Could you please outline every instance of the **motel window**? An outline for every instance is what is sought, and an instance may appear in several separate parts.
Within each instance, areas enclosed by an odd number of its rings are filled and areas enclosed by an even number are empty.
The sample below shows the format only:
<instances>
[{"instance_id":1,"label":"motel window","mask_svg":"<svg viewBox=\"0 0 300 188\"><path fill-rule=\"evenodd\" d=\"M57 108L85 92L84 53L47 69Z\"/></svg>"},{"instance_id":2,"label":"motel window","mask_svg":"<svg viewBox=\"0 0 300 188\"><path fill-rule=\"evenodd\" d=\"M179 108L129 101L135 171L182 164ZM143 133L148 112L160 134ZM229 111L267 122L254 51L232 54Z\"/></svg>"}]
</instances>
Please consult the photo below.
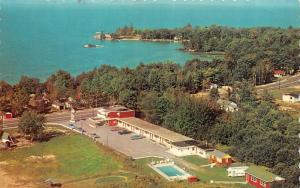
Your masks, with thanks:
<instances>
[{"instance_id":1,"label":"motel window","mask_svg":"<svg viewBox=\"0 0 300 188\"><path fill-rule=\"evenodd\" d=\"M266 182L265 182L261 180L260 182L260 186L261 185L265 187L266 186Z\"/></svg>"},{"instance_id":2,"label":"motel window","mask_svg":"<svg viewBox=\"0 0 300 188\"><path fill-rule=\"evenodd\" d=\"M256 177L252 176L251 177L251 181L256 182L257 181Z\"/></svg>"}]
</instances>

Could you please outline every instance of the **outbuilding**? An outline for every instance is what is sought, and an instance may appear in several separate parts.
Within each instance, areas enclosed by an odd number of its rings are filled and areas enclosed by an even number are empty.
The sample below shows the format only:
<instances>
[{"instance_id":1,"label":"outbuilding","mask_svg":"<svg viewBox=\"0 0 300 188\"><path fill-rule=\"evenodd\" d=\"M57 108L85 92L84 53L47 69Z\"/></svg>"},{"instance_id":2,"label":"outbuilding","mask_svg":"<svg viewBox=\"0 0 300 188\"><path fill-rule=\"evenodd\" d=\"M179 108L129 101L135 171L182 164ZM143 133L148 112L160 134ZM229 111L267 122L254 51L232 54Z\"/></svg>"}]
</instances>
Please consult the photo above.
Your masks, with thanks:
<instances>
[{"instance_id":1,"label":"outbuilding","mask_svg":"<svg viewBox=\"0 0 300 188\"><path fill-rule=\"evenodd\" d=\"M286 93L282 95L282 99L284 102L295 103L300 101L300 94L298 93Z\"/></svg>"},{"instance_id":2,"label":"outbuilding","mask_svg":"<svg viewBox=\"0 0 300 188\"><path fill-rule=\"evenodd\" d=\"M210 157L209 158L212 163L216 163L217 165L224 166L229 166L231 165L233 161L231 156L230 155L225 153L218 150L215 150L209 153Z\"/></svg>"},{"instance_id":3,"label":"outbuilding","mask_svg":"<svg viewBox=\"0 0 300 188\"><path fill-rule=\"evenodd\" d=\"M97 113L97 118L100 118L106 121L107 121L109 126L113 126L117 125L117 121L116 118L122 118L135 117L135 111L127 108L123 106L119 105L113 105L115 106L104 107L98 108Z\"/></svg>"},{"instance_id":4,"label":"outbuilding","mask_svg":"<svg viewBox=\"0 0 300 188\"><path fill-rule=\"evenodd\" d=\"M6 112L4 116L5 119L12 119L13 118L13 114L10 112Z\"/></svg>"},{"instance_id":5,"label":"outbuilding","mask_svg":"<svg viewBox=\"0 0 300 188\"><path fill-rule=\"evenodd\" d=\"M245 176L245 170L246 170L250 167L244 164L238 163L234 163L232 164L227 168L228 176L231 177L241 177Z\"/></svg>"},{"instance_id":6,"label":"outbuilding","mask_svg":"<svg viewBox=\"0 0 300 188\"><path fill-rule=\"evenodd\" d=\"M274 75L273 73L274 77L279 78L283 77L286 73L284 70L274 70Z\"/></svg>"},{"instance_id":7,"label":"outbuilding","mask_svg":"<svg viewBox=\"0 0 300 188\"><path fill-rule=\"evenodd\" d=\"M268 171L267 171L265 167L261 167L253 165L254 166L251 166L246 170L245 171L246 182L251 185L255 186L257 188L271 188L274 183L276 182L280 183L284 183L285 179L274 174Z\"/></svg>"}]
</instances>

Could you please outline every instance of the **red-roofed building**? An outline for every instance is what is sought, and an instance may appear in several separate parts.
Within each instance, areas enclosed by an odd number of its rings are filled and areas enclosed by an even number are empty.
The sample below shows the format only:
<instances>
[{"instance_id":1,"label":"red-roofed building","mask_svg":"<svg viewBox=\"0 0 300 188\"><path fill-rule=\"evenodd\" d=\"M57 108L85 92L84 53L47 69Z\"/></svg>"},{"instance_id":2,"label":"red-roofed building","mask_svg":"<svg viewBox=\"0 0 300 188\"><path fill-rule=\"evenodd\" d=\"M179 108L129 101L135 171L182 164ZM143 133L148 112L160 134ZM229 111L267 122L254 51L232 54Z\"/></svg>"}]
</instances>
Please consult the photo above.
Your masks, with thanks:
<instances>
[{"instance_id":1,"label":"red-roofed building","mask_svg":"<svg viewBox=\"0 0 300 188\"><path fill-rule=\"evenodd\" d=\"M245 170L245 172L246 182L251 185L257 188L272 188L272 185L275 183L284 183L285 179L274 174L266 170L265 168L256 166L250 166L249 168Z\"/></svg>"},{"instance_id":2,"label":"red-roofed building","mask_svg":"<svg viewBox=\"0 0 300 188\"><path fill-rule=\"evenodd\" d=\"M117 125L117 120L114 118L122 118L135 117L135 111L127 108L123 106L117 105L113 105L115 106L103 107L99 108L97 112L97 117L100 118L107 120L109 126L113 126Z\"/></svg>"},{"instance_id":3,"label":"red-roofed building","mask_svg":"<svg viewBox=\"0 0 300 188\"><path fill-rule=\"evenodd\" d=\"M274 77L278 78L282 78L281 77L285 76L286 72L283 70L274 70L274 75L273 73Z\"/></svg>"}]
</instances>

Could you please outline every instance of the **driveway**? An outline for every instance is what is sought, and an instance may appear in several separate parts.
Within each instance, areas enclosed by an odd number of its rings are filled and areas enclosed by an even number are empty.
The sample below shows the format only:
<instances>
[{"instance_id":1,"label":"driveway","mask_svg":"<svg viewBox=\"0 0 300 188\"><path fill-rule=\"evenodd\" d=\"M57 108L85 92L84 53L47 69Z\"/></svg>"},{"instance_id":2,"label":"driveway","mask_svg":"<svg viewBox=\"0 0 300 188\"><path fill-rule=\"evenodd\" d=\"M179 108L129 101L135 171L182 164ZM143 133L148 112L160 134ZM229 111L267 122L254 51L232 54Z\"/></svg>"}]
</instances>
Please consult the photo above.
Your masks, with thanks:
<instances>
[{"instance_id":1,"label":"driveway","mask_svg":"<svg viewBox=\"0 0 300 188\"><path fill-rule=\"evenodd\" d=\"M91 127L87 121L81 120L76 123L76 127L80 127L84 129L89 136L94 133L100 137L95 139L105 145L117 151L122 153L135 159L149 157L155 157L174 158L174 156L167 152L167 148L163 146L153 142L146 138L141 139L137 140L131 140L130 138L134 133L123 135L119 135L117 131L111 131L112 127L106 126L108 125L99 126L95 128Z\"/></svg>"}]
</instances>

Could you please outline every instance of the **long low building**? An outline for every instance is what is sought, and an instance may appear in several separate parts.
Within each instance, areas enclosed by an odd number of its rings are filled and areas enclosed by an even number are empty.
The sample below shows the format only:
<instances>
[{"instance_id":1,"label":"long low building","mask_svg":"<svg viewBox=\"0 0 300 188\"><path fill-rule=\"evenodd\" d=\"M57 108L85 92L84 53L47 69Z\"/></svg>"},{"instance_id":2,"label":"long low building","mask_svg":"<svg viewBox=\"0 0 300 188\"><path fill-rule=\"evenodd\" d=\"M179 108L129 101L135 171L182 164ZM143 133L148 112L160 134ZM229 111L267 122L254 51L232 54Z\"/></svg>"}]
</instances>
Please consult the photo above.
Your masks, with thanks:
<instances>
[{"instance_id":1,"label":"long low building","mask_svg":"<svg viewBox=\"0 0 300 188\"><path fill-rule=\"evenodd\" d=\"M128 117L130 118L123 118L118 119L118 125L136 133L146 137L154 141L164 145L170 148L171 147L173 146L173 143L186 141L190 140L194 140L193 139L177 133L169 130L165 128L159 126L140 119L138 118L132 117Z\"/></svg>"},{"instance_id":2,"label":"long low building","mask_svg":"<svg viewBox=\"0 0 300 188\"><path fill-rule=\"evenodd\" d=\"M118 121L118 126L125 128L137 134L144 136L149 139L165 146L169 149L169 152L177 156L198 155L203 158L209 158L209 153L215 150L207 144L200 142L188 137L175 132L154 124L148 122L138 118L132 117L127 118L120 118L116 121Z\"/></svg>"}]
</instances>

